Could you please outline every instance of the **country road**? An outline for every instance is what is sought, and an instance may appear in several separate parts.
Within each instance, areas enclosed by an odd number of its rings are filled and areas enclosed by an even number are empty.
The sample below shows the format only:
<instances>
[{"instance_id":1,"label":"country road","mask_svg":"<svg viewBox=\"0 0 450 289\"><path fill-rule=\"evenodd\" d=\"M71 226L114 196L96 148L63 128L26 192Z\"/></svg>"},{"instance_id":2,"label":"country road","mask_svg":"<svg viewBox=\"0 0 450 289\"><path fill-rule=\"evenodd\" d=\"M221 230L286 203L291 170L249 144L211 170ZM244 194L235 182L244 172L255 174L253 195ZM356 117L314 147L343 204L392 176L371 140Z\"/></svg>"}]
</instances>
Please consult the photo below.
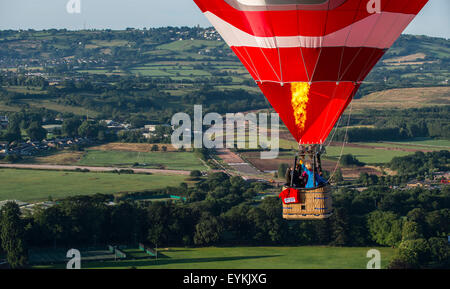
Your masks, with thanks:
<instances>
[{"instance_id":1,"label":"country road","mask_svg":"<svg viewBox=\"0 0 450 289\"><path fill-rule=\"evenodd\" d=\"M86 169L93 172L111 172L111 171L124 169L128 170L132 170L136 173L149 173L156 174L189 175L191 171L175 170L154 169L136 168L130 168L108 167L104 167L82 166L56 165L38 164L0 164L0 168L7 168L30 169L53 170L67 170L74 171L78 169Z\"/></svg>"}]
</instances>

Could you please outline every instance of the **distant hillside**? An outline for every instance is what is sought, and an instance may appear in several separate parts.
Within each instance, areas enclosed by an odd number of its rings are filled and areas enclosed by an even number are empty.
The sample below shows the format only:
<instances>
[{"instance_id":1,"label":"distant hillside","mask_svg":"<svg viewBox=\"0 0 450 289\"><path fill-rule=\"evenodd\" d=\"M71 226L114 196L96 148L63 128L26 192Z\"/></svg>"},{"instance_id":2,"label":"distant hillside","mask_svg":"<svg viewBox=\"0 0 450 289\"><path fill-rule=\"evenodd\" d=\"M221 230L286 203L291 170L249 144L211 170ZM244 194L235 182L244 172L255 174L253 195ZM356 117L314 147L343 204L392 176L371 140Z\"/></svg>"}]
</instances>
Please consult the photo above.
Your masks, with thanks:
<instances>
[{"instance_id":1,"label":"distant hillside","mask_svg":"<svg viewBox=\"0 0 450 289\"><path fill-rule=\"evenodd\" d=\"M166 111L167 115L176 110L201 102L216 111L234 110L241 106L243 110L259 109L268 106L249 74L230 49L212 28L167 27L143 30L129 29L123 31L101 30L69 31L65 30L23 31L0 31L0 111L16 111L23 108L44 107L53 111L108 118L121 116L125 117L150 111L157 117L159 111ZM356 97L372 102L374 107L386 102L407 105L400 100L420 100L422 105L447 103L450 56L450 40L422 36L402 35L370 74ZM211 89L232 91L227 103L216 93L206 92ZM245 90L250 100L239 99L240 90ZM417 98L417 94L426 94L426 101ZM403 92L394 89L408 88ZM423 87L428 89L410 90ZM206 85L208 90L202 89Z\"/></svg>"},{"instance_id":2,"label":"distant hillside","mask_svg":"<svg viewBox=\"0 0 450 289\"><path fill-rule=\"evenodd\" d=\"M394 108L399 109L417 108L433 106L446 106L450 105L450 87L446 86L447 87L431 87L409 88L404 88L390 89L371 93L353 101L353 107L354 111L357 111L365 109L390 109Z\"/></svg>"}]
</instances>

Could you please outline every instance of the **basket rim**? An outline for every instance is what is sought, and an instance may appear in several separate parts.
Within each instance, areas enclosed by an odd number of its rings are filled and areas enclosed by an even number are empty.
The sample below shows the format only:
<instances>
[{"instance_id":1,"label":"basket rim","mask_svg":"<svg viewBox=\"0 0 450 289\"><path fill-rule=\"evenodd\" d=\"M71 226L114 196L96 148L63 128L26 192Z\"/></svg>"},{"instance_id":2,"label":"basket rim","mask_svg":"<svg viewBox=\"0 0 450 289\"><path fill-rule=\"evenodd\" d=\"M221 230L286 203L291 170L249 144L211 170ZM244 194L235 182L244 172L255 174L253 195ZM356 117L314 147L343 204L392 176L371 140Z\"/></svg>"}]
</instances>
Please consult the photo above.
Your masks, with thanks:
<instances>
[{"instance_id":1,"label":"basket rim","mask_svg":"<svg viewBox=\"0 0 450 289\"><path fill-rule=\"evenodd\" d=\"M283 187L287 189L295 189L301 191L307 192L312 191L314 191L321 188L326 188L330 186L327 184L320 185L316 187L312 188L305 188L290 186L288 184L284 184Z\"/></svg>"}]
</instances>

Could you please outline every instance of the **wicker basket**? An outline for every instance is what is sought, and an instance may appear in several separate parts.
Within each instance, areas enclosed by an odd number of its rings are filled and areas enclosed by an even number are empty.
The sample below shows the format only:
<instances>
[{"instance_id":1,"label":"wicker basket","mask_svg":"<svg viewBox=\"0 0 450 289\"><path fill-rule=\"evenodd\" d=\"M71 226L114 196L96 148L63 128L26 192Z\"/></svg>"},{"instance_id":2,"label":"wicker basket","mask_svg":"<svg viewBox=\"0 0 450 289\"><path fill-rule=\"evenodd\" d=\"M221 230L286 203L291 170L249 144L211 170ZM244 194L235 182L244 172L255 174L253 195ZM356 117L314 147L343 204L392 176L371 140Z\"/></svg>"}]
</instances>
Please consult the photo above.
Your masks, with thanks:
<instances>
[{"instance_id":1,"label":"wicker basket","mask_svg":"<svg viewBox=\"0 0 450 289\"><path fill-rule=\"evenodd\" d=\"M331 194L328 185L323 187L312 189L302 189L296 188L299 193L299 203L291 204L283 204L283 218L290 220L302 220L325 219L331 216L333 211ZM285 190L289 187L284 187Z\"/></svg>"}]
</instances>

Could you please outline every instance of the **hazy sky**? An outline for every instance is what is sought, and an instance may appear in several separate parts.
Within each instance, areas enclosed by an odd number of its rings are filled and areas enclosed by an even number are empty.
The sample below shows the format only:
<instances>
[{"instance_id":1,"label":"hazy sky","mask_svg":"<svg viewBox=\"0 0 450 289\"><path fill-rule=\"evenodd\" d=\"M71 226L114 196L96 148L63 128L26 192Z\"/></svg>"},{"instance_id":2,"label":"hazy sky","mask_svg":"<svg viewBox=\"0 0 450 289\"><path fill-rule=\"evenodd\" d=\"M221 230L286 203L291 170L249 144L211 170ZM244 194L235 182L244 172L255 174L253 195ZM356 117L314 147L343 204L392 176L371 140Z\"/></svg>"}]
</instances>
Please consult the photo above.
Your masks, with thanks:
<instances>
[{"instance_id":1,"label":"hazy sky","mask_svg":"<svg viewBox=\"0 0 450 289\"><path fill-rule=\"evenodd\" d=\"M0 29L34 29L65 28L73 30L87 28L106 29L123 29L129 27L139 28L148 27L173 26L193 26L198 24L202 26L210 26L192 0L76 0L81 2L81 13L68 14L66 7L67 2L75 0L0 0ZM422 34L450 38L450 0L431 0L405 32L411 34Z\"/></svg>"}]
</instances>

